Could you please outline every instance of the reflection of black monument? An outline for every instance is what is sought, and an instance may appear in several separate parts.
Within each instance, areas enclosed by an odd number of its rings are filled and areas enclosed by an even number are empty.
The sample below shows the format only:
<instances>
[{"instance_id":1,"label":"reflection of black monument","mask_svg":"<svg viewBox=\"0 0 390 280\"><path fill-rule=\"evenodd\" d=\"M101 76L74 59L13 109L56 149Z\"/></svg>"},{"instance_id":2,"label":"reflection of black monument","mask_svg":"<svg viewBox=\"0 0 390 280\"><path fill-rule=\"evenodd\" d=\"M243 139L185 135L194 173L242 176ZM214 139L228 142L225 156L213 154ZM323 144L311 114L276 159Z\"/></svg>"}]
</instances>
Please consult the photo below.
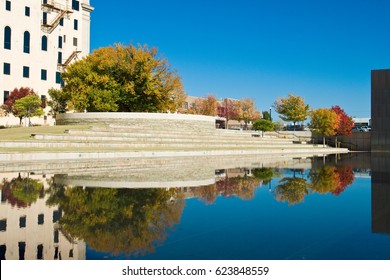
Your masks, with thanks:
<instances>
[{"instance_id":1,"label":"reflection of black monument","mask_svg":"<svg viewBox=\"0 0 390 280\"><path fill-rule=\"evenodd\" d=\"M371 135L371 151L386 151L390 152L390 69L385 70L372 70L371 75L371 124L372 128Z\"/></svg>"},{"instance_id":2,"label":"reflection of black monument","mask_svg":"<svg viewBox=\"0 0 390 280\"><path fill-rule=\"evenodd\" d=\"M390 155L386 156L379 154L373 153L371 158L372 170L372 185L371 189L372 211L372 233L383 233L390 234Z\"/></svg>"}]
</instances>

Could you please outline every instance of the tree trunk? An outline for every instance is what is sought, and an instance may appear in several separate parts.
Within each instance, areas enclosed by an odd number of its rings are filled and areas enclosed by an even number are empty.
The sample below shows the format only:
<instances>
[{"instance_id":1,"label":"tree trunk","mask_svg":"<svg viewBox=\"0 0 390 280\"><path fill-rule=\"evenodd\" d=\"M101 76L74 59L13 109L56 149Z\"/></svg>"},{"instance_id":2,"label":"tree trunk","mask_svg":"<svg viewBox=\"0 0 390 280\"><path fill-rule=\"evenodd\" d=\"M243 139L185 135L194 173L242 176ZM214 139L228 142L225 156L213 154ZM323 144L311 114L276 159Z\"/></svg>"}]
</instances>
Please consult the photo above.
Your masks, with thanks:
<instances>
[{"instance_id":1,"label":"tree trunk","mask_svg":"<svg viewBox=\"0 0 390 280\"><path fill-rule=\"evenodd\" d=\"M338 140L336 135L335 138L335 147L338 148Z\"/></svg>"},{"instance_id":2,"label":"tree trunk","mask_svg":"<svg viewBox=\"0 0 390 280\"><path fill-rule=\"evenodd\" d=\"M295 127L296 123L294 120L293 125L293 131L295 131Z\"/></svg>"},{"instance_id":3,"label":"tree trunk","mask_svg":"<svg viewBox=\"0 0 390 280\"><path fill-rule=\"evenodd\" d=\"M323 147L325 147L325 136L323 136Z\"/></svg>"}]
</instances>

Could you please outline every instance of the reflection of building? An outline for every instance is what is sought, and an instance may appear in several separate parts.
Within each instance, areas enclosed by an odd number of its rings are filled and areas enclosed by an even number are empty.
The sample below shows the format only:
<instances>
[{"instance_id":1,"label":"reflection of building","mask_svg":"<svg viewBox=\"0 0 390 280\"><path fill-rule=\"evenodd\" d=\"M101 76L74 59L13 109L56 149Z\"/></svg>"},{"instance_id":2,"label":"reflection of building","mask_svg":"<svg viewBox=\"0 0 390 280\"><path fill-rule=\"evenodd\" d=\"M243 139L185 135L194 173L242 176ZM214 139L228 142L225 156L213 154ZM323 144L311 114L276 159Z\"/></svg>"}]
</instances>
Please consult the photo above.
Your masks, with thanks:
<instances>
[{"instance_id":1,"label":"reflection of building","mask_svg":"<svg viewBox=\"0 0 390 280\"><path fill-rule=\"evenodd\" d=\"M388 156L373 154L371 158L372 170L372 180L371 178L372 185L371 189L372 211L372 233L381 233L390 234L390 157Z\"/></svg>"},{"instance_id":2,"label":"reflection of building","mask_svg":"<svg viewBox=\"0 0 390 280\"><path fill-rule=\"evenodd\" d=\"M29 260L41 259L50 260L58 259L69 260L78 260L86 258L86 247L84 242L76 242L62 233L59 227L58 221L61 216L61 210L56 207L50 207L46 205L48 195L43 191L35 202L26 207L19 207L11 204L3 187L3 183L6 178L1 178L0 186L2 186L1 193L0 216L0 258L10 260L26 259ZM43 180L44 186L44 190L47 189L46 180Z\"/></svg>"},{"instance_id":3,"label":"reflection of building","mask_svg":"<svg viewBox=\"0 0 390 280\"><path fill-rule=\"evenodd\" d=\"M390 127L389 123L390 117L390 69L386 70L373 70L371 73L371 113L372 119L371 142L371 151L390 151Z\"/></svg>"},{"instance_id":4,"label":"reflection of building","mask_svg":"<svg viewBox=\"0 0 390 280\"><path fill-rule=\"evenodd\" d=\"M89 4L90 0L23 0L13 1L1 1L0 14L0 65L1 69L0 82L0 105L2 105L8 96L15 88L30 87L40 96L43 101L47 98L48 89L53 88L60 89L62 82L60 74L70 63L79 58L86 55L90 52L90 12L94 9ZM0 118L0 125L18 124L18 118Z\"/></svg>"}]
</instances>

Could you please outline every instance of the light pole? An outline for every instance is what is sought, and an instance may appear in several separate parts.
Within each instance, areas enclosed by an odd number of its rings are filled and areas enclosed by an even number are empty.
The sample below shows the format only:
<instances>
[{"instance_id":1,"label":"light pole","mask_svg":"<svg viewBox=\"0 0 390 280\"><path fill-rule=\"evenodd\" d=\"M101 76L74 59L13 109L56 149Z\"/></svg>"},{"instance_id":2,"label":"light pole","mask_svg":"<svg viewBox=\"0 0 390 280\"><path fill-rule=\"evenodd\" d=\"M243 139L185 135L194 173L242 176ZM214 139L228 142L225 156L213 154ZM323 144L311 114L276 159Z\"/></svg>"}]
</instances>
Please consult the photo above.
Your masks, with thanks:
<instances>
[{"instance_id":1,"label":"light pole","mask_svg":"<svg viewBox=\"0 0 390 280\"><path fill-rule=\"evenodd\" d=\"M270 116L270 121L272 121L272 117L271 112L272 107L269 108Z\"/></svg>"}]
</instances>

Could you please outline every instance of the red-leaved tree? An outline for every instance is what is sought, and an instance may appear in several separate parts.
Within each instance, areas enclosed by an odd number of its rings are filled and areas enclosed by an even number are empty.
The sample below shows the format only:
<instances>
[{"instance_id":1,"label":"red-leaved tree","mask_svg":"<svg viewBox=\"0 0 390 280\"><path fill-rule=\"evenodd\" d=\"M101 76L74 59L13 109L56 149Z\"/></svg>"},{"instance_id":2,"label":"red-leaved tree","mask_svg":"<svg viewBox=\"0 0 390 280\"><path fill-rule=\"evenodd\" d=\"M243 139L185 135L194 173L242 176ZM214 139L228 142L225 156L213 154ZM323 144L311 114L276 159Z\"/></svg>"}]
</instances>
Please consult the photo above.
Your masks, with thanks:
<instances>
[{"instance_id":1,"label":"red-leaved tree","mask_svg":"<svg viewBox=\"0 0 390 280\"><path fill-rule=\"evenodd\" d=\"M35 94L33 90L31 88L25 87L18 88L20 89L15 88L10 94L7 98L2 106L2 108L6 114L7 115L9 114L18 115L18 112L14 105L16 101L26 96L31 94ZM23 115L19 117L20 121L20 126L22 123Z\"/></svg>"},{"instance_id":2,"label":"red-leaved tree","mask_svg":"<svg viewBox=\"0 0 390 280\"><path fill-rule=\"evenodd\" d=\"M226 119L226 124L225 128L227 129L229 120L237 120L239 116L239 102L238 100L234 100L227 98L225 98L223 102L221 102L218 106L218 116L223 117Z\"/></svg>"},{"instance_id":3,"label":"red-leaved tree","mask_svg":"<svg viewBox=\"0 0 390 280\"><path fill-rule=\"evenodd\" d=\"M337 145L337 136L348 136L352 134L352 128L354 127L354 123L351 117L346 114L344 110L337 105L336 106L332 106L331 110L335 112L337 114L338 118L338 124L336 128L335 129L336 143L336 147Z\"/></svg>"}]
</instances>

